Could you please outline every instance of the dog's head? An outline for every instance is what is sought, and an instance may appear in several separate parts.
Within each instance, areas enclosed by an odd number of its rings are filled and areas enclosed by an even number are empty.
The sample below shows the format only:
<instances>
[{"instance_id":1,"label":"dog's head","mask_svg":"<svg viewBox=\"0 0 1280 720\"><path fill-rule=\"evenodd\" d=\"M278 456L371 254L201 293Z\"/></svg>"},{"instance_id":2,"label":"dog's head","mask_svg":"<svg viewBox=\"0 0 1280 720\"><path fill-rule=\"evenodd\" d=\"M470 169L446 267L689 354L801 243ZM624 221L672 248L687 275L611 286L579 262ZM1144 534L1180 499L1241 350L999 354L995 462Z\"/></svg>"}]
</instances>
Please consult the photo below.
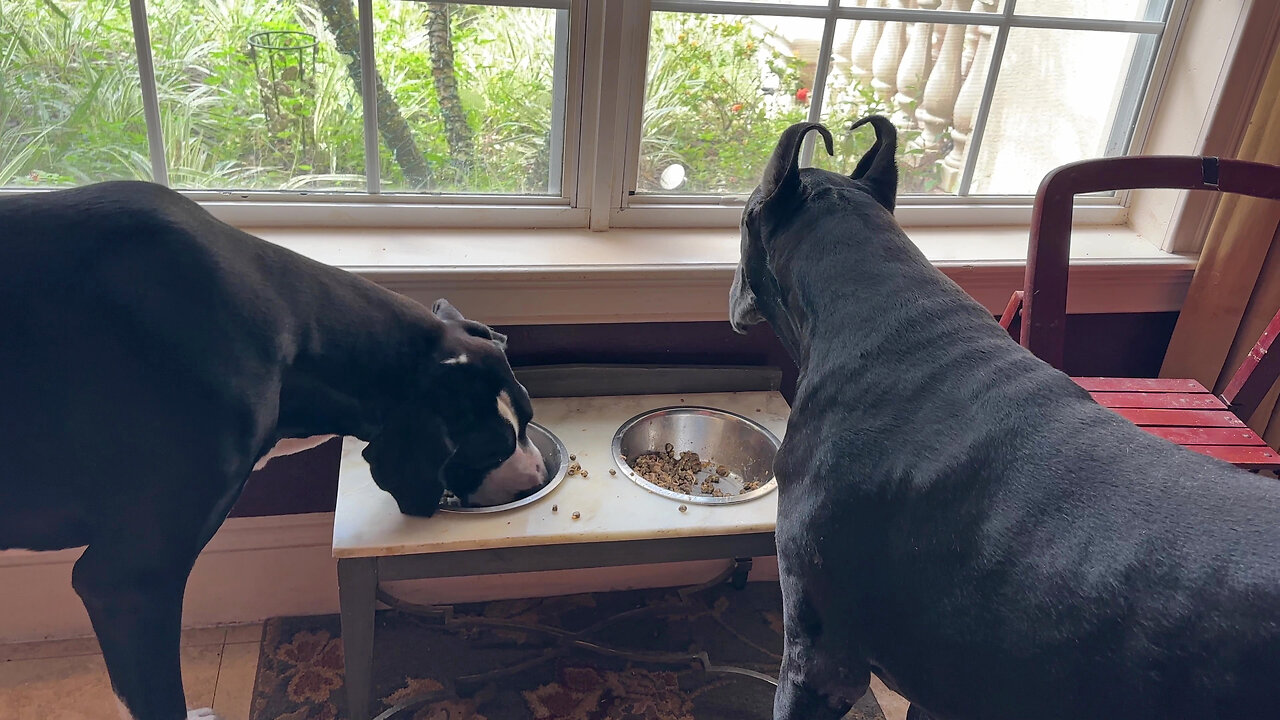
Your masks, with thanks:
<instances>
[{"instance_id":1,"label":"dog's head","mask_svg":"<svg viewBox=\"0 0 1280 720\"><path fill-rule=\"evenodd\" d=\"M869 123L876 132L876 143L859 160L852 175L848 176L816 168L799 169L799 155L805 135L816 130L824 140L828 154L833 154L833 140L829 131L819 123L797 123L784 131L764 171L761 182L748 199L741 220L741 254L730 293L730 318L733 329L744 334L748 327L767 320L784 339L792 331L785 320L782 304L783 300L773 265L784 244L801 240L817 219L805 214L822 211L822 207L807 207L806 201L818 188L834 186L855 188L865 195L867 201L877 204L892 213L895 207L898 173L894 157L896 150L896 129L888 119L880 116L869 116L853 124L851 130Z\"/></svg>"},{"instance_id":2,"label":"dog's head","mask_svg":"<svg viewBox=\"0 0 1280 720\"><path fill-rule=\"evenodd\" d=\"M468 505L491 505L509 502L540 486L547 479L542 455L528 438L527 429L533 414L529 395L516 379L505 355L506 337L483 324L469 320L445 300L437 300L432 309L441 326L415 382L398 402L393 402L363 453L376 484L393 496L404 514L430 516L435 512L446 488Z\"/></svg>"}]
</instances>

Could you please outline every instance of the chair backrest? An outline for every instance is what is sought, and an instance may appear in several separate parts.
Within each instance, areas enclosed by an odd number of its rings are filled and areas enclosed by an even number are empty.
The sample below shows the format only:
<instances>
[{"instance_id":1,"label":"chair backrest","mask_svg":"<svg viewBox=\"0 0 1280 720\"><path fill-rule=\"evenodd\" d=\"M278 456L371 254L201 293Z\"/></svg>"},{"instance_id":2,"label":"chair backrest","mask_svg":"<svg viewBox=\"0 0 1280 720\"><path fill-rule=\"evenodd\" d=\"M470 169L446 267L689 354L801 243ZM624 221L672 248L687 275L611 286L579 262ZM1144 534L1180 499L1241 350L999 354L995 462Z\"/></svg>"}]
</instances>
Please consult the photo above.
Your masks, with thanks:
<instances>
[{"instance_id":1,"label":"chair backrest","mask_svg":"<svg viewBox=\"0 0 1280 720\"><path fill-rule=\"evenodd\" d=\"M1074 195L1126 189L1167 189L1206 190L1280 200L1280 167L1261 163L1196 156L1136 156L1086 160L1062 166L1048 173L1039 187L1033 207L1028 258L1024 287L1024 305L1020 342L1039 357L1061 369L1070 246L1070 237Z\"/></svg>"},{"instance_id":2,"label":"chair backrest","mask_svg":"<svg viewBox=\"0 0 1280 720\"><path fill-rule=\"evenodd\" d=\"M1280 333L1280 311L1278 311L1235 373L1220 397L1235 415L1247 422L1261 404L1264 398L1280 377L1280 344L1272 351L1272 347Z\"/></svg>"}]
</instances>

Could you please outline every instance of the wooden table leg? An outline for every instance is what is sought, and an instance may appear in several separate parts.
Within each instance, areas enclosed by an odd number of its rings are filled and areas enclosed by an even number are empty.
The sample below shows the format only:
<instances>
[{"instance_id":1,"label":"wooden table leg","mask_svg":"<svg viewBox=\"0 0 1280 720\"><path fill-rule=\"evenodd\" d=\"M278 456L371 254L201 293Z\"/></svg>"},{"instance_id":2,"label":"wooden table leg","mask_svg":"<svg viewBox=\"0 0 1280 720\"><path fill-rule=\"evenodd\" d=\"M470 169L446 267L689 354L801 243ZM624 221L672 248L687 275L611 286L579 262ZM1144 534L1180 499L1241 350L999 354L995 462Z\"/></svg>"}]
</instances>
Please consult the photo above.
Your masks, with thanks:
<instances>
[{"instance_id":1,"label":"wooden table leg","mask_svg":"<svg viewBox=\"0 0 1280 720\"><path fill-rule=\"evenodd\" d=\"M377 560L373 558L350 558L337 560L342 633L348 713L349 720L371 720L373 662L373 647L376 595L378 579Z\"/></svg>"}]
</instances>

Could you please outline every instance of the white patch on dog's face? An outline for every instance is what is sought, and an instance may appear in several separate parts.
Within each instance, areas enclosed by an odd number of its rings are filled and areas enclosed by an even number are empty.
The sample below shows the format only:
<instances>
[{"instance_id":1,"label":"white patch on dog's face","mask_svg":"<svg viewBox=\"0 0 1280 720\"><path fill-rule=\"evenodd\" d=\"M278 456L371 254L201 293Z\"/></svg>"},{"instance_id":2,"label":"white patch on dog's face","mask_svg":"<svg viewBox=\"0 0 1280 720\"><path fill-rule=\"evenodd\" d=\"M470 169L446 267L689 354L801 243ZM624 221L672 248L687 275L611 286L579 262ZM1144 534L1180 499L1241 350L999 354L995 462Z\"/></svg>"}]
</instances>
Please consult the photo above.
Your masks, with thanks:
<instances>
[{"instance_id":1,"label":"white patch on dog's face","mask_svg":"<svg viewBox=\"0 0 1280 720\"><path fill-rule=\"evenodd\" d=\"M510 423L514 431L518 437L519 431L519 423L511 402L511 398L505 390L499 392L497 399L497 408L500 415Z\"/></svg>"},{"instance_id":2,"label":"white patch on dog's face","mask_svg":"<svg viewBox=\"0 0 1280 720\"><path fill-rule=\"evenodd\" d=\"M460 353L458 356L441 361L441 364L448 365L454 365L465 364L469 362L469 359L466 353Z\"/></svg>"},{"instance_id":3,"label":"white patch on dog's face","mask_svg":"<svg viewBox=\"0 0 1280 720\"><path fill-rule=\"evenodd\" d=\"M466 497L469 503L475 505L495 505L510 502L518 495L541 485L546 481L546 468L541 452L527 439L519 441L519 422L508 394L503 390L497 397L497 408L500 415L510 423L517 440L515 452L498 467L488 473L478 489Z\"/></svg>"}]
</instances>

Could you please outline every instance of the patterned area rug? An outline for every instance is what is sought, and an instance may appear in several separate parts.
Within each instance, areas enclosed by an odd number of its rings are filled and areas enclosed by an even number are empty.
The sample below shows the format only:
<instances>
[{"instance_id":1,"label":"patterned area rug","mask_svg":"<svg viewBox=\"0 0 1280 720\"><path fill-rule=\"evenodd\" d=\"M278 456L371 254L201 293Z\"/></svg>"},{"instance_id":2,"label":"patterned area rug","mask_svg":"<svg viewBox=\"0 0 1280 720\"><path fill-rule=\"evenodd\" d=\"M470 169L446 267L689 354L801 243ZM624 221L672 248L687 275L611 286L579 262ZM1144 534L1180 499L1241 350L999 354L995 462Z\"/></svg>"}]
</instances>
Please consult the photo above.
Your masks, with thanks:
<instances>
[{"instance_id":1,"label":"patterned area rug","mask_svg":"<svg viewBox=\"0 0 1280 720\"><path fill-rule=\"evenodd\" d=\"M396 713L395 720L770 720L774 686L755 677L707 670L689 657L705 652L713 667L730 666L771 676L776 675L782 644L781 604L777 585L753 582L741 591L725 585L682 597L674 590L629 591L455 606L450 623L391 610L377 614L375 644L375 714L425 695L431 700ZM252 706L252 720L335 720L346 717L339 619L335 616L275 618L266 623ZM846 720L885 720L869 691Z\"/></svg>"}]
</instances>

